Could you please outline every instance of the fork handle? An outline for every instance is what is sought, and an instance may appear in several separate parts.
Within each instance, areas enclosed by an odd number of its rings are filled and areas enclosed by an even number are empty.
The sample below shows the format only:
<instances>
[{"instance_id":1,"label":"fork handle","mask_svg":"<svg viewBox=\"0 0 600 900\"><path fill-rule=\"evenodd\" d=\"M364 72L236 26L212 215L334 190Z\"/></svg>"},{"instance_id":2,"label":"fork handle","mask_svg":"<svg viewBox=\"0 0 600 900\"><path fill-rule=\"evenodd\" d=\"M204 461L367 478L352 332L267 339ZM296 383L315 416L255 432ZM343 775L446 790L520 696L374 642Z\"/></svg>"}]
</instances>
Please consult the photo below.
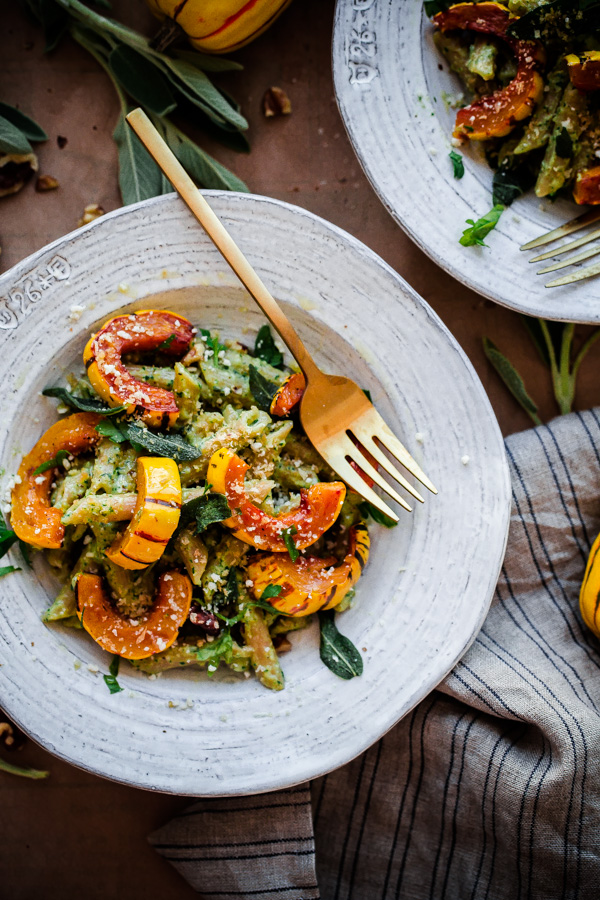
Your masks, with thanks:
<instances>
[{"instance_id":1,"label":"fork handle","mask_svg":"<svg viewBox=\"0 0 600 900\"><path fill-rule=\"evenodd\" d=\"M274 327L300 366L307 380L321 374L292 325L247 259L143 110L138 107L127 115L127 121L168 179L200 223L212 241Z\"/></svg>"}]
</instances>

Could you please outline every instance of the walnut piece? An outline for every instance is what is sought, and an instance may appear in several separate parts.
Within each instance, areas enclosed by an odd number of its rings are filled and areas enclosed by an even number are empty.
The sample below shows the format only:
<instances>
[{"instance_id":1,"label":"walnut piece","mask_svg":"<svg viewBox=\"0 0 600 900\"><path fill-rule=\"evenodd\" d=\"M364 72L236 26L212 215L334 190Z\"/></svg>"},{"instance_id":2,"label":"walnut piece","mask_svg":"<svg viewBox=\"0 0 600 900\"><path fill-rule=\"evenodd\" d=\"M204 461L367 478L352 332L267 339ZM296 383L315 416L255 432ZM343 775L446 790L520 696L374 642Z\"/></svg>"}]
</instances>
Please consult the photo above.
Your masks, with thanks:
<instances>
[{"instance_id":1,"label":"walnut piece","mask_svg":"<svg viewBox=\"0 0 600 900\"><path fill-rule=\"evenodd\" d=\"M42 175L37 178L35 188L37 192L45 192L54 190L59 187L59 183L57 179L50 175Z\"/></svg>"},{"instance_id":2,"label":"walnut piece","mask_svg":"<svg viewBox=\"0 0 600 900\"><path fill-rule=\"evenodd\" d=\"M90 204L85 207L83 214L78 221L78 228L91 222L105 214L105 210L97 204Z\"/></svg>"},{"instance_id":3,"label":"walnut piece","mask_svg":"<svg viewBox=\"0 0 600 900\"><path fill-rule=\"evenodd\" d=\"M278 87L274 86L267 89L263 96L262 103L263 113L266 118L285 115L289 115L292 110L291 102L285 91Z\"/></svg>"}]
</instances>

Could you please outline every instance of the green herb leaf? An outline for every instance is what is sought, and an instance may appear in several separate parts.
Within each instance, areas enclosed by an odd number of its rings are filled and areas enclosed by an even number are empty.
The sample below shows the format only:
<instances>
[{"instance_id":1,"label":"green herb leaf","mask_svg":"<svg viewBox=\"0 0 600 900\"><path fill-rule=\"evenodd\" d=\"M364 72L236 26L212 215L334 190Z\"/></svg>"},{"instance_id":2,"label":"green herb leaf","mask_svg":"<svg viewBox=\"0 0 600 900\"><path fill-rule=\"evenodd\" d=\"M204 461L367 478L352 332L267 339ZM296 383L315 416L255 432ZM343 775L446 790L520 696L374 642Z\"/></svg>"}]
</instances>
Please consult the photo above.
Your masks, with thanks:
<instances>
[{"instance_id":1,"label":"green herb leaf","mask_svg":"<svg viewBox=\"0 0 600 900\"><path fill-rule=\"evenodd\" d=\"M161 70L153 63L152 58L148 57L125 45L119 44L111 52L108 58L108 64L115 78L126 92L138 103L157 115L163 116L173 111L177 105L176 101L171 91L168 80Z\"/></svg>"},{"instance_id":2,"label":"green herb leaf","mask_svg":"<svg viewBox=\"0 0 600 900\"><path fill-rule=\"evenodd\" d=\"M122 111L113 135L118 148L119 168L119 184L124 206L162 194L162 172L126 122Z\"/></svg>"},{"instance_id":3,"label":"green herb leaf","mask_svg":"<svg viewBox=\"0 0 600 900\"><path fill-rule=\"evenodd\" d=\"M10 774L35 780L42 779L48 777L49 773L48 771L39 770L27 767L20 767L7 762L0 758L0 770Z\"/></svg>"},{"instance_id":4,"label":"green herb leaf","mask_svg":"<svg viewBox=\"0 0 600 900\"><path fill-rule=\"evenodd\" d=\"M175 87L180 91L193 103L197 105L208 114L212 114L242 131L248 129L248 122L227 100L204 73L184 60L167 57L163 57L168 76Z\"/></svg>"},{"instance_id":5,"label":"green herb leaf","mask_svg":"<svg viewBox=\"0 0 600 900\"><path fill-rule=\"evenodd\" d=\"M220 344L216 336L212 336L209 330L205 329L200 329L200 333L203 341L208 349L212 352L212 361L216 365L220 365L219 354L220 352L226 349L224 345Z\"/></svg>"},{"instance_id":6,"label":"green herb leaf","mask_svg":"<svg viewBox=\"0 0 600 900\"><path fill-rule=\"evenodd\" d=\"M176 59L184 61L195 67L205 72L242 71L244 66L236 61L217 56L206 54L196 50L192 51L183 51L179 50L174 54Z\"/></svg>"},{"instance_id":7,"label":"green herb leaf","mask_svg":"<svg viewBox=\"0 0 600 900\"><path fill-rule=\"evenodd\" d=\"M250 364L249 369L249 386L253 397L258 407L266 411L270 411L270 405L280 385L270 381L262 375L254 365Z\"/></svg>"},{"instance_id":8,"label":"green herb leaf","mask_svg":"<svg viewBox=\"0 0 600 900\"><path fill-rule=\"evenodd\" d=\"M12 565L0 567L0 577L14 572L21 571L20 567L16 567Z\"/></svg>"},{"instance_id":9,"label":"green herb leaf","mask_svg":"<svg viewBox=\"0 0 600 900\"><path fill-rule=\"evenodd\" d=\"M159 344L156 349L159 351L165 350L172 344L176 337L175 333L169 335L166 339Z\"/></svg>"},{"instance_id":10,"label":"green herb leaf","mask_svg":"<svg viewBox=\"0 0 600 900\"><path fill-rule=\"evenodd\" d=\"M375 522L388 528L396 527L398 523L383 513L376 507L368 501L365 501L357 505L364 519L371 517Z\"/></svg>"},{"instance_id":11,"label":"green herb leaf","mask_svg":"<svg viewBox=\"0 0 600 900\"><path fill-rule=\"evenodd\" d=\"M230 656L233 646L233 640L229 631L225 629L218 638L211 643L207 643L202 647L194 651L199 662L206 662L216 666L222 661L226 662ZM209 672L209 676L213 673Z\"/></svg>"},{"instance_id":12,"label":"green herb leaf","mask_svg":"<svg viewBox=\"0 0 600 900\"><path fill-rule=\"evenodd\" d=\"M256 337L254 351L254 356L259 358L277 368L281 368L283 364L283 355L276 345L271 332L270 326L265 323L259 330Z\"/></svg>"},{"instance_id":13,"label":"green herb leaf","mask_svg":"<svg viewBox=\"0 0 600 900\"><path fill-rule=\"evenodd\" d=\"M0 102L0 116L8 121L18 129L29 141L38 142L42 142L48 140L46 132L34 121L19 110L5 103Z\"/></svg>"},{"instance_id":14,"label":"green herb leaf","mask_svg":"<svg viewBox=\"0 0 600 900\"><path fill-rule=\"evenodd\" d=\"M495 172L493 180L493 202L495 206L510 206L515 199L523 194L526 187L514 171L508 169L500 168Z\"/></svg>"},{"instance_id":15,"label":"green herb leaf","mask_svg":"<svg viewBox=\"0 0 600 900\"><path fill-rule=\"evenodd\" d=\"M0 116L0 152L6 154L25 155L32 152L32 147L24 133L5 117Z\"/></svg>"},{"instance_id":16,"label":"green herb leaf","mask_svg":"<svg viewBox=\"0 0 600 900\"><path fill-rule=\"evenodd\" d=\"M103 402L95 399L77 396L65 389L60 387L49 387L42 390L43 395L55 398L65 405L78 411L95 413L106 416L112 416L124 411L127 407L123 405L115 407L109 407Z\"/></svg>"},{"instance_id":17,"label":"green herb leaf","mask_svg":"<svg viewBox=\"0 0 600 900\"><path fill-rule=\"evenodd\" d=\"M117 680L120 662L120 657L115 654L109 666L109 674L103 676L104 681L112 695L123 690Z\"/></svg>"},{"instance_id":18,"label":"green herb leaf","mask_svg":"<svg viewBox=\"0 0 600 900\"><path fill-rule=\"evenodd\" d=\"M483 341L484 353L508 389L536 425L542 424L538 414L538 407L528 394L523 380L515 368L490 339L484 337Z\"/></svg>"},{"instance_id":19,"label":"green herb leaf","mask_svg":"<svg viewBox=\"0 0 600 900\"><path fill-rule=\"evenodd\" d=\"M18 539L15 532L7 527L4 521L0 517L0 558L3 557Z\"/></svg>"},{"instance_id":20,"label":"green herb leaf","mask_svg":"<svg viewBox=\"0 0 600 900\"><path fill-rule=\"evenodd\" d=\"M179 161L189 174L200 186L210 189L223 189L241 192L248 192L248 186L224 166L203 150L183 133L169 122L165 122L165 137L169 146Z\"/></svg>"},{"instance_id":21,"label":"green herb leaf","mask_svg":"<svg viewBox=\"0 0 600 900\"><path fill-rule=\"evenodd\" d=\"M225 497L215 493L206 493L182 505L178 530L191 522L196 521L198 534L204 531L212 524L216 524L231 517L232 513Z\"/></svg>"},{"instance_id":22,"label":"green herb leaf","mask_svg":"<svg viewBox=\"0 0 600 900\"><path fill-rule=\"evenodd\" d=\"M122 431L119 423L111 421L105 419L98 424L95 429L98 433L116 443L122 443L127 440L127 436Z\"/></svg>"},{"instance_id":23,"label":"green herb leaf","mask_svg":"<svg viewBox=\"0 0 600 900\"><path fill-rule=\"evenodd\" d=\"M294 563L300 554L299 550L297 549L293 539L293 535L297 534L297 530L296 526L292 526L285 529L280 533L292 561Z\"/></svg>"},{"instance_id":24,"label":"green herb leaf","mask_svg":"<svg viewBox=\"0 0 600 900\"><path fill-rule=\"evenodd\" d=\"M462 246L471 246L475 245L486 246L483 239L496 225L505 207L500 204L496 204L489 212L476 221L472 219L467 220L467 224L472 226L464 230L459 242Z\"/></svg>"},{"instance_id":25,"label":"green herb leaf","mask_svg":"<svg viewBox=\"0 0 600 900\"><path fill-rule=\"evenodd\" d=\"M454 178L460 179L464 176L465 170L462 155L453 150L449 153L449 157L452 163L453 167Z\"/></svg>"},{"instance_id":26,"label":"green herb leaf","mask_svg":"<svg viewBox=\"0 0 600 900\"><path fill-rule=\"evenodd\" d=\"M559 132L555 139L555 147L557 155L564 159L570 159L573 152L573 142L572 137L568 130L563 126Z\"/></svg>"},{"instance_id":27,"label":"green herb leaf","mask_svg":"<svg viewBox=\"0 0 600 900\"><path fill-rule=\"evenodd\" d=\"M342 678L348 680L363 673L363 660L358 650L350 640L339 632L336 626L334 609L318 612L320 629L320 657L322 661L332 672Z\"/></svg>"},{"instance_id":28,"label":"green herb leaf","mask_svg":"<svg viewBox=\"0 0 600 900\"><path fill-rule=\"evenodd\" d=\"M62 465L63 461L68 457L69 453L65 450L59 450L56 455L56 456L37 467L33 472L34 477L50 469L56 468Z\"/></svg>"},{"instance_id":29,"label":"green herb leaf","mask_svg":"<svg viewBox=\"0 0 600 900\"><path fill-rule=\"evenodd\" d=\"M201 455L201 451L191 445L180 435L176 434L164 435L155 433L146 428L126 421L111 421L103 420L96 427L96 431L116 443L122 443L126 440L148 451L154 455L173 459L177 462L195 460Z\"/></svg>"},{"instance_id":30,"label":"green herb leaf","mask_svg":"<svg viewBox=\"0 0 600 900\"><path fill-rule=\"evenodd\" d=\"M260 599L264 601L276 597L280 595L283 589L281 585L271 584L266 587L261 595Z\"/></svg>"}]
</instances>

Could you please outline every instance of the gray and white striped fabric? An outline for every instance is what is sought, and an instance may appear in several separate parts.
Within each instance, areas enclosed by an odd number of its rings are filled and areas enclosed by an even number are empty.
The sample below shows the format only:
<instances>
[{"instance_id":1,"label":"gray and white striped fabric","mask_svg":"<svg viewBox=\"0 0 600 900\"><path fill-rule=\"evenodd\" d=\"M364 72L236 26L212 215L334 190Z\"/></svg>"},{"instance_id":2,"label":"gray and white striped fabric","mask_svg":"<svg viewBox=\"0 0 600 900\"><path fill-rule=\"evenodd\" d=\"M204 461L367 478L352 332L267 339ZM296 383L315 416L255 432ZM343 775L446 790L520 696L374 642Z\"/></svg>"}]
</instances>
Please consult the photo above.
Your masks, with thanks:
<instances>
[{"instance_id":1,"label":"gray and white striped fabric","mask_svg":"<svg viewBox=\"0 0 600 900\"><path fill-rule=\"evenodd\" d=\"M242 799L200 800L154 835L150 840L206 900L236 898L255 900L389 900L393 898L491 900L598 898L600 889L600 643L583 627L578 608L578 593L590 544L600 529L600 415L595 411L558 418L549 425L510 437L506 443L513 481L513 508L506 559L491 611L475 643L450 675L418 707L364 755L311 785L312 805L308 786Z\"/></svg>"}]
</instances>

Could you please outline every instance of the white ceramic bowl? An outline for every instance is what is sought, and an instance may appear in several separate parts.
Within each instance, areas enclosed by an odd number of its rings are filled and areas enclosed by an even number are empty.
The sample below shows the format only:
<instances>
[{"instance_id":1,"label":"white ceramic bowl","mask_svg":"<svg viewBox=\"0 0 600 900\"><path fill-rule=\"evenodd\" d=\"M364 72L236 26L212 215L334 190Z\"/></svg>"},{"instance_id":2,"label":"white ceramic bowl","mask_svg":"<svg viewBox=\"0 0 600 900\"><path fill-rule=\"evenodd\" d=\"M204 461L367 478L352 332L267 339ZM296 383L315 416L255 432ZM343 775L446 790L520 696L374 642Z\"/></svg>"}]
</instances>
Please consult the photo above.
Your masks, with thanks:
<instances>
[{"instance_id":1,"label":"white ceramic bowl","mask_svg":"<svg viewBox=\"0 0 600 900\"><path fill-rule=\"evenodd\" d=\"M509 513L509 483L502 439L483 388L464 354L434 313L397 274L357 240L306 211L270 199L208 191L212 205L284 307L317 360L329 371L350 375L372 392L375 403L440 489L393 530L373 527L371 560L360 583L356 607L340 617L340 628L363 650L365 674L345 683L319 662L317 626L291 637L295 649L282 659L287 684L284 692L269 692L254 679L177 670L151 681L123 662L119 679L124 692L110 695L102 679L109 659L85 634L39 621L56 588L42 558L33 569L5 576L0 583L0 704L33 738L55 754L94 773L148 789L204 796L261 792L304 781L343 764L372 744L441 680L472 642L486 615L504 553ZM179 310L199 325L250 340L264 319L181 201L173 194L119 210L40 251L0 278L0 378L3 388L0 452L5 484L22 456L55 419L55 402L40 395L40 390L80 366L84 342L94 326L123 308L161 307Z\"/></svg>"},{"instance_id":2,"label":"white ceramic bowl","mask_svg":"<svg viewBox=\"0 0 600 900\"><path fill-rule=\"evenodd\" d=\"M497 302L528 315L566 321L600 323L600 277L569 286L544 288L554 275L536 276L541 265L528 263L535 253L519 251L523 244L580 214L582 209L569 201L541 201L531 192L515 201L486 239L489 248L461 246L458 242L469 218L478 219L492 207L492 172L476 146L462 150L466 169L463 179L455 179L448 155L456 111L448 107L444 99L462 92L460 80L451 72L432 41L433 25L425 15L422 0L338 0L335 12L333 66L336 95L345 126L362 167L388 211L425 253L460 282Z\"/></svg>"}]
</instances>

